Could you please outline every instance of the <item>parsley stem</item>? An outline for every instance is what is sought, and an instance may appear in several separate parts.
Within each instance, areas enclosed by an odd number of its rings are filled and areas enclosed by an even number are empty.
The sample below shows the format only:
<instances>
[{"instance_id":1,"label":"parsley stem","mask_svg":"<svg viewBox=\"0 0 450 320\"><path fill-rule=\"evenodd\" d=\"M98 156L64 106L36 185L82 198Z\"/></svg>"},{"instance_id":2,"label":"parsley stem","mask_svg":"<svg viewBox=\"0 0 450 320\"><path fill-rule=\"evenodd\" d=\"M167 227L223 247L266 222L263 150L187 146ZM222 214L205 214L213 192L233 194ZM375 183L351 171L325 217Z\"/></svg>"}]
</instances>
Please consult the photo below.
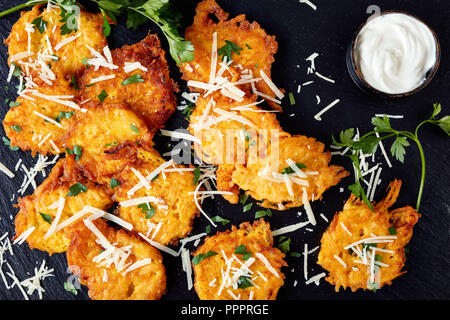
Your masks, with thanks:
<instances>
[{"instance_id":1,"label":"parsley stem","mask_svg":"<svg viewBox=\"0 0 450 320\"><path fill-rule=\"evenodd\" d=\"M417 199L416 207L416 211L419 211L422 195L424 187L426 170L426 166L424 152L421 144L419 140L416 135L415 139L413 139L416 143L418 147L420 154L422 166L421 179L418 196Z\"/></svg>"},{"instance_id":2,"label":"parsley stem","mask_svg":"<svg viewBox=\"0 0 450 320\"><path fill-rule=\"evenodd\" d=\"M12 13L21 9L38 4L43 4L48 2L49 1L37 0L32 0L17 6L4 11L0 13L0 18Z\"/></svg>"}]
</instances>

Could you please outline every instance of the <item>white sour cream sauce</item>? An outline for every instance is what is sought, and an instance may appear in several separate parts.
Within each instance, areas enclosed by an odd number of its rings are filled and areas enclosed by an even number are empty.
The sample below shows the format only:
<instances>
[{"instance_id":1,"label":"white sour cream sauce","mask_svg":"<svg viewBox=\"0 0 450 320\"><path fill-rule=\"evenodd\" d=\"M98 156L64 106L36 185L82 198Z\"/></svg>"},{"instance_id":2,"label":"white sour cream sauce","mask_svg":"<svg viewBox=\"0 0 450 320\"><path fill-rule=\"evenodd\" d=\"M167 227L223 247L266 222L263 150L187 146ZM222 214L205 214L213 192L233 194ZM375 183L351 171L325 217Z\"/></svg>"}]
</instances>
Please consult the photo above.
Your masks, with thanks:
<instances>
[{"instance_id":1,"label":"white sour cream sauce","mask_svg":"<svg viewBox=\"0 0 450 320\"><path fill-rule=\"evenodd\" d=\"M431 31L425 24L411 16L400 13L387 13L371 19L361 30L357 37L354 52L356 62L366 82L379 91L391 94L401 94L412 90L420 86L424 82L427 72L436 64L436 41Z\"/></svg>"}]
</instances>

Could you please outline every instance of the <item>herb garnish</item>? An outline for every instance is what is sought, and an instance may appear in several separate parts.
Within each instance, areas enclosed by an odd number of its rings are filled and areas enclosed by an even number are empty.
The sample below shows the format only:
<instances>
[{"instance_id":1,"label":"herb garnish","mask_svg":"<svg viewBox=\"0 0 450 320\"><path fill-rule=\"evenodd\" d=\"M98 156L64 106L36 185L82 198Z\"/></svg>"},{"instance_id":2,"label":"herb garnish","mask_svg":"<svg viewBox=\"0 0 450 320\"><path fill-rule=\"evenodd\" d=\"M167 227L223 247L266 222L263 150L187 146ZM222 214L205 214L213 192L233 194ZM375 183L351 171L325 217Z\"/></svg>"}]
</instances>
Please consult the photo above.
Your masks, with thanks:
<instances>
[{"instance_id":1,"label":"herb garnish","mask_svg":"<svg viewBox=\"0 0 450 320\"><path fill-rule=\"evenodd\" d=\"M9 127L18 133L20 133L22 130L20 126L16 124L14 125Z\"/></svg>"},{"instance_id":2,"label":"herb garnish","mask_svg":"<svg viewBox=\"0 0 450 320\"><path fill-rule=\"evenodd\" d=\"M235 54L240 55L240 51L242 50L244 50L232 42L228 40L224 40L226 44L220 48L219 48L217 52L219 56L222 56L222 61L224 57L227 57L227 62L231 61L232 60L231 58L232 52L237 53Z\"/></svg>"},{"instance_id":3,"label":"herb garnish","mask_svg":"<svg viewBox=\"0 0 450 320\"><path fill-rule=\"evenodd\" d=\"M291 167L287 167L283 169L281 173L284 174L291 174L295 172ZM300 169L304 169L308 167L302 163L296 163L295 166Z\"/></svg>"},{"instance_id":4,"label":"herb garnish","mask_svg":"<svg viewBox=\"0 0 450 320\"><path fill-rule=\"evenodd\" d=\"M286 237L282 237L284 236L280 237L278 247L284 254L286 254L290 251L290 247L291 239Z\"/></svg>"},{"instance_id":5,"label":"herb garnish","mask_svg":"<svg viewBox=\"0 0 450 320\"><path fill-rule=\"evenodd\" d=\"M248 287L254 286L250 279L250 277L246 276L241 276L238 278L237 285L238 283L238 288L243 289L247 288Z\"/></svg>"},{"instance_id":6,"label":"herb garnish","mask_svg":"<svg viewBox=\"0 0 450 320\"><path fill-rule=\"evenodd\" d=\"M265 210L266 211L262 210L258 211L255 213L255 219L256 219L267 216L270 217L272 216L272 211L269 209Z\"/></svg>"},{"instance_id":7,"label":"herb garnish","mask_svg":"<svg viewBox=\"0 0 450 320\"><path fill-rule=\"evenodd\" d=\"M8 146L11 151L16 151L20 148L16 146L13 146L15 147L11 146L11 143L9 139L5 137L2 137L3 143L7 146Z\"/></svg>"},{"instance_id":8,"label":"herb garnish","mask_svg":"<svg viewBox=\"0 0 450 320\"><path fill-rule=\"evenodd\" d=\"M71 155L75 155L75 161L76 159L77 163L82 155L82 148L80 146L76 145L75 145L72 150L68 148L66 148L66 150L67 154Z\"/></svg>"},{"instance_id":9,"label":"herb garnish","mask_svg":"<svg viewBox=\"0 0 450 320\"><path fill-rule=\"evenodd\" d=\"M193 184L196 185L197 185L201 174L200 168L198 167L197 166L194 170L194 175Z\"/></svg>"},{"instance_id":10,"label":"herb garnish","mask_svg":"<svg viewBox=\"0 0 450 320\"><path fill-rule=\"evenodd\" d=\"M197 255L192 259L192 263L195 265L199 264L200 262L209 257L217 255L217 253L213 251L209 251L205 254L201 254L201 253Z\"/></svg>"},{"instance_id":11,"label":"herb garnish","mask_svg":"<svg viewBox=\"0 0 450 320\"><path fill-rule=\"evenodd\" d=\"M50 215L40 212L39 213L44 221L50 224L52 223L52 217Z\"/></svg>"},{"instance_id":12,"label":"herb garnish","mask_svg":"<svg viewBox=\"0 0 450 320\"><path fill-rule=\"evenodd\" d=\"M130 1L108 0L90 0L97 4L102 13L104 19L103 28L104 35L108 36L110 32L110 28L107 17L116 22L118 17L122 14L127 14L127 20L126 22L127 28L135 30L143 24L150 20L157 24L166 37L170 47L170 53L173 59L179 64L193 60L193 54L194 48L191 42L184 39L180 36L176 29L179 25L181 15L173 9L168 0L148 0ZM78 30L78 24L77 19L80 13L80 7L75 0L41 0L32 0L0 13L0 17L4 16L29 6L33 6L39 4L45 4L49 2L61 8L60 20L63 24L60 29L62 35L69 34Z\"/></svg>"},{"instance_id":13,"label":"herb garnish","mask_svg":"<svg viewBox=\"0 0 450 320\"><path fill-rule=\"evenodd\" d=\"M117 180L115 178L111 178L110 185L111 189L113 189L120 185L121 183Z\"/></svg>"},{"instance_id":14,"label":"herb garnish","mask_svg":"<svg viewBox=\"0 0 450 320\"><path fill-rule=\"evenodd\" d=\"M423 148L418 137L418 130L427 123L439 126L443 130L450 136L450 116L447 115L439 119L436 118L441 111L441 106L438 102L433 105L433 111L430 117L418 124L414 132L394 130L391 126L388 116L378 117L373 117L371 121L374 126L374 130L363 135L354 141L355 131L352 127L340 132L339 141L333 137L333 144L344 147L348 147L352 153L348 156L352 161L356 169L355 184L348 187L356 197L361 197L372 211L373 207L366 194L361 184L362 177L361 176L358 154L360 150L365 154L371 154L375 152L380 141L390 138L395 138L390 150L391 154L399 161L403 163L406 152L405 147L409 146L408 139L416 143L419 150L422 165L421 180L416 205L416 210L419 210L425 181L425 157Z\"/></svg>"},{"instance_id":15,"label":"herb garnish","mask_svg":"<svg viewBox=\"0 0 450 320\"><path fill-rule=\"evenodd\" d=\"M241 254L243 255L242 258L245 262L247 260L252 256L252 252L247 251L247 250L246 246L242 244L235 248L234 254Z\"/></svg>"},{"instance_id":16,"label":"herb garnish","mask_svg":"<svg viewBox=\"0 0 450 320\"><path fill-rule=\"evenodd\" d=\"M78 292L77 291L73 284L70 282L64 282L64 289L69 292L70 292L75 295L77 295Z\"/></svg>"},{"instance_id":17,"label":"herb garnish","mask_svg":"<svg viewBox=\"0 0 450 320\"><path fill-rule=\"evenodd\" d=\"M122 80L121 85L127 85L135 83L144 82L144 80L140 74L136 74L134 75L129 77L123 81Z\"/></svg>"},{"instance_id":18,"label":"herb garnish","mask_svg":"<svg viewBox=\"0 0 450 320\"><path fill-rule=\"evenodd\" d=\"M221 223L223 224L221 225L225 225L229 223L231 221L226 219L225 219L219 216L215 216L210 219L214 222Z\"/></svg>"},{"instance_id":19,"label":"herb garnish","mask_svg":"<svg viewBox=\"0 0 450 320\"><path fill-rule=\"evenodd\" d=\"M87 187L82 184L78 182L77 183L71 186L70 185L69 191L67 195L67 196L71 197L75 197L76 196L80 193L82 192L86 192L88 189Z\"/></svg>"},{"instance_id":20,"label":"herb garnish","mask_svg":"<svg viewBox=\"0 0 450 320\"><path fill-rule=\"evenodd\" d=\"M58 123L63 119L68 119L74 115L76 114L73 111L67 112L60 111L60 113L58 115L55 119Z\"/></svg>"},{"instance_id":21,"label":"herb garnish","mask_svg":"<svg viewBox=\"0 0 450 320\"><path fill-rule=\"evenodd\" d=\"M145 212L145 219L149 219L152 218L156 211L156 210L151 204L147 203L141 203L143 204L139 204L137 207L141 209L144 214Z\"/></svg>"},{"instance_id":22,"label":"herb garnish","mask_svg":"<svg viewBox=\"0 0 450 320\"><path fill-rule=\"evenodd\" d=\"M130 124L130 127L132 131L138 134L139 134L139 129L135 126L132 124Z\"/></svg>"},{"instance_id":23,"label":"herb garnish","mask_svg":"<svg viewBox=\"0 0 450 320\"><path fill-rule=\"evenodd\" d=\"M32 23L38 30L41 34L44 33L47 25L47 21L43 20L43 17L41 16L37 18L35 18L32 22Z\"/></svg>"}]
</instances>

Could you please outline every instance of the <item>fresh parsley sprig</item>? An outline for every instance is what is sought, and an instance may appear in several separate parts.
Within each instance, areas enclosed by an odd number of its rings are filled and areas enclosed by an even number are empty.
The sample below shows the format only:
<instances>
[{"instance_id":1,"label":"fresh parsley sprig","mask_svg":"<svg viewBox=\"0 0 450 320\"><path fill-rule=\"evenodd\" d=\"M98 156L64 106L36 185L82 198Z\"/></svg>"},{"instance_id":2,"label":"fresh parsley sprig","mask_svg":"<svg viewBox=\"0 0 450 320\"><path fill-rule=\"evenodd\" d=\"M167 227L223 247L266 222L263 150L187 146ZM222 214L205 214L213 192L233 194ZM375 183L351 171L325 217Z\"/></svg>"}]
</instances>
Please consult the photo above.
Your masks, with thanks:
<instances>
[{"instance_id":1,"label":"fresh parsley sprig","mask_svg":"<svg viewBox=\"0 0 450 320\"><path fill-rule=\"evenodd\" d=\"M119 15L126 13L127 17L127 28L135 30L149 19L159 26L166 37L170 47L170 53L173 59L179 64L193 60L194 56L193 54L194 48L191 42L186 40L180 36L176 28L179 26L180 15L174 10L168 0L90 0L97 3L103 16L103 31L106 37L110 34L111 28L108 21L108 17L116 23ZM75 0L50 0L50 4L57 5L61 8L60 21L64 23L60 29L62 35L71 33L78 30L77 18L80 13L80 7ZM0 13L0 17L2 17L26 7L48 3L48 0L31 0L22 4Z\"/></svg>"},{"instance_id":2,"label":"fresh parsley sprig","mask_svg":"<svg viewBox=\"0 0 450 320\"><path fill-rule=\"evenodd\" d=\"M418 132L421 127L426 124L432 124L438 126L450 137L450 116L447 115L439 119L436 117L441 113L442 107L438 102L433 105L433 111L430 117L418 124L414 132L404 131L400 131L393 129L387 116L379 117L373 117L371 121L374 126L374 130L363 135L359 138L355 140L355 129L352 128L341 131L338 140L332 137L334 145L348 148L351 152L348 156L352 161L356 170L355 184L348 187L356 197L362 197L363 201L372 209L372 205L367 196L361 184L362 178L358 154L361 150L365 154L371 154L376 152L379 142L391 138L395 139L391 146L390 151L393 157L402 163L404 162L404 157L406 153L406 149L410 144L408 140L415 142L419 150L422 166L421 179L416 206L416 210L419 210L424 186L426 172L424 151L418 136Z\"/></svg>"}]
</instances>

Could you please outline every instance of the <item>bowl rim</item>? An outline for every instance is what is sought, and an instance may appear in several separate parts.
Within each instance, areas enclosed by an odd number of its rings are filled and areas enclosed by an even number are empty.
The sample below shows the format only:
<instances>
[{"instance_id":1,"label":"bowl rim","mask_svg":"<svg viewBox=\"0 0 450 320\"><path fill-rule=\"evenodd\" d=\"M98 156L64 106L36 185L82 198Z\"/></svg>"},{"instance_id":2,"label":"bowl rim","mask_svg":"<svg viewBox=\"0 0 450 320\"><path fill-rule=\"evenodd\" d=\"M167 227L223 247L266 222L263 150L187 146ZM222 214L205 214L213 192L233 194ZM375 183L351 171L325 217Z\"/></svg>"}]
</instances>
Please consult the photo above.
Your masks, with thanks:
<instances>
[{"instance_id":1,"label":"bowl rim","mask_svg":"<svg viewBox=\"0 0 450 320\"><path fill-rule=\"evenodd\" d=\"M425 22L420 18L415 15L410 13L406 11L400 10L391 9L389 10L385 10L378 13L374 17L370 17L359 26L353 36L350 46L350 57L352 68L358 79L366 88L370 90L374 93L383 96L391 98L396 98L403 97L411 95L420 91L428 85L434 77L439 67L441 58L441 48L439 40L435 31ZM358 36L361 31L371 20L383 15L391 14L394 13L403 14L413 18L424 24L423 25L432 33L435 42L436 48L436 60L432 68L428 71L428 75L422 83L417 87L409 91L401 93L388 93L377 89L370 85L364 78L362 74L357 65L355 57L355 48Z\"/></svg>"}]
</instances>

